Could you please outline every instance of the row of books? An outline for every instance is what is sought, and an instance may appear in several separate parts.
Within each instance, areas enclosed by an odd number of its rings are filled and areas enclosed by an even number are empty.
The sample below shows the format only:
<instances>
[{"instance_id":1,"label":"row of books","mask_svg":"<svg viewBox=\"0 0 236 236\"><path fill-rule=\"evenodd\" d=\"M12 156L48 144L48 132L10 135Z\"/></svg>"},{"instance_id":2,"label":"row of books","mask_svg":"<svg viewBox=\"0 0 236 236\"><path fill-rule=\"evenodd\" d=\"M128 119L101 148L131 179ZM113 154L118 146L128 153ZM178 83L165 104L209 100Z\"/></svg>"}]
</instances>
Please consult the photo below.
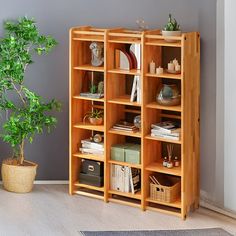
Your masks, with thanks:
<instances>
[{"instance_id":1,"label":"row of books","mask_svg":"<svg viewBox=\"0 0 236 236\"><path fill-rule=\"evenodd\" d=\"M123 120L122 120L117 123L113 125L112 130L125 131L130 132L132 133L137 132L139 131L138 127L134 126L134 124Z\"/></svg>"},{"instance_id":2,"label":"row of books","mask_svg":"<svg viewBox=\"0 0 236 236\"><path fill-rule=\"evenodd\" d=\"M156 137L168 139L179 141L180 139L181 129L179 123L172 121L163 121L165 122L156 123L151 125L151 136Z\"/></svg>"},{"instance_id":3,"label":"row of books","mask_svg":"<svg viewBox=\"0 0 236 236\"><path fill-rule=\"evenodd\" d=\"M81 140L81 147L78 149L82 152L80 153L89 154L100 155L104 155L104 144L103 142L97 143L89 139L83 139L85 140Z\"/></svg>"},{"instance_id":4,"label":"row of books","mask_svg":"<svg viewBox=\"0 0 236 236\"><path fill-rule=\"evenodd\" d=\"M111 187L112 190L121 191L119 192L133 193L133 194L139 191L140 191L141 183L141 173L140 169L128 167L127 166L115 165L111 165L111 177L110 181Z\"/></svg>"}]
</instances>

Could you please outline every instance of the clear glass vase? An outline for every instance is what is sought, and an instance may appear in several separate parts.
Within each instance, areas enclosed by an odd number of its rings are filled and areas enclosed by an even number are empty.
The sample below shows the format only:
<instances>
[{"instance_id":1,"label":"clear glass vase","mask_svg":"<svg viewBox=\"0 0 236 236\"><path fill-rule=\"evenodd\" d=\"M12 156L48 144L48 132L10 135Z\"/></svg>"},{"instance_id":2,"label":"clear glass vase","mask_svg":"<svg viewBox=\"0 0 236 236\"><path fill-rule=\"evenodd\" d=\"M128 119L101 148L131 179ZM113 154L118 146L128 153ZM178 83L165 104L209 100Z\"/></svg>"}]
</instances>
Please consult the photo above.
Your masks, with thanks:
<instances>
[{"instance_id":1,"label":"clear glass vase","mask_svg":"<svg viewBox=\"0 0 236 236\"><path fill-rule=\"evenodd\" d=\"M180 104L181 102L181 97L180 92L176 84L162 84L158 89L158 90L156 98L157 103L161 105L170 106L175 106Z\"/></svg>"}]
</instances>

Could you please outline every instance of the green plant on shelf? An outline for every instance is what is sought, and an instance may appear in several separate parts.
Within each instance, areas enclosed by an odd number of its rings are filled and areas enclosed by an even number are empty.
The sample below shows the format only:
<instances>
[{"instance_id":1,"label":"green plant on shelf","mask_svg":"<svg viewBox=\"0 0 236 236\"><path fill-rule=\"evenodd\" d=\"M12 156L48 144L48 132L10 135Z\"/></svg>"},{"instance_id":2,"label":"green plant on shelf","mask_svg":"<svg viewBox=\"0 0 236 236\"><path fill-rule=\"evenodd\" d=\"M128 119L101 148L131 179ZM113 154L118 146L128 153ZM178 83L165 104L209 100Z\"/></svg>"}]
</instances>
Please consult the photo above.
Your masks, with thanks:
<instances>
[{"instance_id":1,"label":"green plant on shelf","mask_svg":"<svg viewBox=\"0 0 236 236\"><path fill-rule=\"evenodd\" d=\"M173 19L171 14L169 14L168 23L164 26L163 30L166 31L180 31L180 26L177 22L175 18Z\"/></svg>"}]
</instances>

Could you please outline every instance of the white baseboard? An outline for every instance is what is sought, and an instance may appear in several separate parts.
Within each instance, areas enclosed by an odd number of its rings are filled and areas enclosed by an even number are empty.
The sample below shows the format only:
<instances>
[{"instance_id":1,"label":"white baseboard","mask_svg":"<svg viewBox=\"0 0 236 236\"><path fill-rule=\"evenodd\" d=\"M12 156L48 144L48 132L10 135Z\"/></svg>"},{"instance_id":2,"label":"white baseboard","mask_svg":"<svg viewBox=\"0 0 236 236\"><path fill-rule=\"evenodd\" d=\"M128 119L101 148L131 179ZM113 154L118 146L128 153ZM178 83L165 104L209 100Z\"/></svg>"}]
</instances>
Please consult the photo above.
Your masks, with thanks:
<instances>
[{"instance_id":1,"label":"white baseboard","mask_svg":"<svg viewBox=\"0 0 236 236\"><path fill-rule=\"evenodd\" d=\"M36 184L43 184L52 185L56 185L59 184L57 185L63 184L61 185L69 184L69 181L67 180L37 180L33 182Z\"/></svg>"}]
</instances>

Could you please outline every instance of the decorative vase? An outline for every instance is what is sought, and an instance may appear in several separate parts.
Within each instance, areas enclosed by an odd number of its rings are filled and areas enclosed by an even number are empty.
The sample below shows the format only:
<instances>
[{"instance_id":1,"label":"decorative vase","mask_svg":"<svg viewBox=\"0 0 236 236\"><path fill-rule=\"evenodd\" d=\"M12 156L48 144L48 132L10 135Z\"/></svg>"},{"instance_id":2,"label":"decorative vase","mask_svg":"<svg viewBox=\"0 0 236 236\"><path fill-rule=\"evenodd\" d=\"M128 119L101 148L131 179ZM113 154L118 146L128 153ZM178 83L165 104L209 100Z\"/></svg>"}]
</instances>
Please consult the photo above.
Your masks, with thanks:
<instances>
[{"instance_id":1,"label":"decorative vase","mask_svg":"<svg viewBox=\"0 0 236 236\"><path fill-rule=\"evenodd\" d=\"M166 31L162 30L162 35L164 36L164 40L167 42L171 42L171 43L176 42L179 40L173 40L167 37L174 36L181 36L181 31ZM166 37L168 38L165 38Z\"/></svg>"},{"instance_id":2,"label":"decorative vase","mask_svg":"<svg viewBox=\"0 0 236 236\"><path fill-rule=\"evenodd\" d=\"M136 117L135 115L133 122L135 127L137 127L140 131L141 129L141 115L137 115Z\"/></svg>"},{"instance_id":3,"label":"decorative vase","mask_svg":"<svg viewBox=\"0 0 236 236\"><path fill-rule=\"evenodd\" d=\"M101 125L103 122L103 118L93 118L89 117L89 122L93 125Z\"/></svg>"},{"instance_id":4,"label":"decorative vase","mask_svg":"<svg viewBox=\"0 0 236 236\"><path fill-rule=\"evenodd\" d=\"M4 188L8 191L18 193L26 193L31 191L33 187L33 184L35 179L37 167L38 165L35 163L27 161L24 161L24 165L21 166L12 164L15 162L11 159L8 159L3 161L2 166L1 173L2 171L2 179Z\"/></svg>"},{"instance_id":5,"label":"decorative vase","mask_svg":"<svg viewBox=\"0 0 236 236\"><path fill-rule=\"evenodd\" d=\"M157 93L156 100L158 104L168 106L175 106L180 104L181 102L181 96L176 84L164 84L160 86Z\"/></svg>"}]
</instances>

